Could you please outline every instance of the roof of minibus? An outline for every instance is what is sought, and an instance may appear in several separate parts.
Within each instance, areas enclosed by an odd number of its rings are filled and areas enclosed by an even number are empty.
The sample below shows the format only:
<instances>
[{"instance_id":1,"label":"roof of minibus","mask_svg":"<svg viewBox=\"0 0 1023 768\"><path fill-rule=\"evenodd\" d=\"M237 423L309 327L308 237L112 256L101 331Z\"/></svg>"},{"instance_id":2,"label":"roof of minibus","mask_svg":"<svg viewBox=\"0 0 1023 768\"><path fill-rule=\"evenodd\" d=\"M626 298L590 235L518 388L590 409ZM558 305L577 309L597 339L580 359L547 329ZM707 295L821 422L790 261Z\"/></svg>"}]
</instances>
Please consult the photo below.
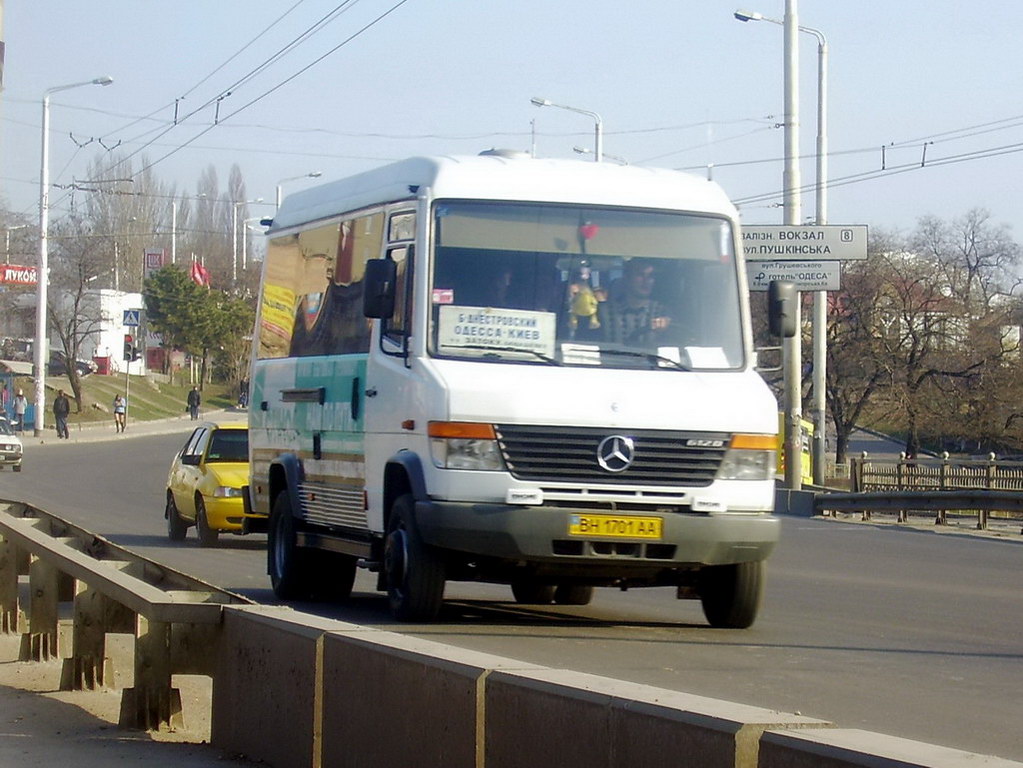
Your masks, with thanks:
<instances>
[{"instance_id":1,"label":"roof of minibus","mask_svg":"<svg viewBox=\"0 0 1023 768\"><path fill-rule=\"evenodd\" d=\"M524 154L513 157L498 155L416 157L293 193L283 200L269 233L381 203L416 198L419 191L429 187L433 198L454 198L606 205L713 213L734 216L737 212L717 183L693 175L671 170L562 159L536 159Z\"/></svg>"}]
</instances>

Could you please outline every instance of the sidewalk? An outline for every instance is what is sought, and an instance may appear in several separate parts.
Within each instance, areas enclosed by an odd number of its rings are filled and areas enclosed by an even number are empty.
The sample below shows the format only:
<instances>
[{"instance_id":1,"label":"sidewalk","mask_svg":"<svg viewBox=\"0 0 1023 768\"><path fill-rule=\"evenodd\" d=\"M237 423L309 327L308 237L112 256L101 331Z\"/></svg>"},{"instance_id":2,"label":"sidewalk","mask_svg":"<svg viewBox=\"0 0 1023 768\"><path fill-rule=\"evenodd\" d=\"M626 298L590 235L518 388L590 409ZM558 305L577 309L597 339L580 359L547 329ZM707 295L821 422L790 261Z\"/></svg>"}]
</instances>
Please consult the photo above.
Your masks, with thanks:
<instances>
[{"instance_id":1,"label":"sidewalk","mask_svg":"<svg viewBox=\"0 0 1023 768\"><path fill-rule=\"evenodd\" d=\"M184 435L197 425L205 421L227 422L246 421L248 417L248 411L233 406L226 409L202 412L198 421L192 421L186 413L176 417L146 421L134 421L129 414L126 429L123 433L116 433L112 420L81 425L73 423L69 425L70 443L83 443L124 439L130 437L170 434L180 433ZM52 419L44 426L44 435L37 437L27 430L21 435L24 445L34 445L65 442L57 438Z\"/></svg>"},{"instance_id":2,"label":"sidewalk","mask_svg":"<svg viewBox=\"0 0 1023 768\"><path fill-rule=\"evenodd\" d=\"M150 733L118 729L117 724L121 692L112 690L63 692L58 690L62 662L18 662L19 635L0 635L0 767L14 766L47 768L71 764L78 768L107 768L112 765L144 765L148 768L211 768L224 765L245 766L256 765L240 756L227 754L209 745L208 698L208 681L204 678L186 678L180 683L185 720L185 730Z\"/></svg>"}]
</instances>

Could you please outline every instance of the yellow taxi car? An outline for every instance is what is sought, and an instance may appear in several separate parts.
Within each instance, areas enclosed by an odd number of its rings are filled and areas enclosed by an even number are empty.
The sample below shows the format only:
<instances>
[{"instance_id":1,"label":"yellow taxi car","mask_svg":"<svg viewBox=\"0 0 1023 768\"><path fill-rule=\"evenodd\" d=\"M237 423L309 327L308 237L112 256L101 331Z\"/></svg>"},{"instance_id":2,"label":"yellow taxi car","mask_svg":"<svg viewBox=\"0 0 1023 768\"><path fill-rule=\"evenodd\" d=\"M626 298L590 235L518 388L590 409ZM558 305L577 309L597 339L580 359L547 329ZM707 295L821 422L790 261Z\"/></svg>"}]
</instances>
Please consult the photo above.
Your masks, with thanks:
<instances>
[{"instance_id":1,"label":"yellow taxi car","mask_svg":"<svg viewBox=\"0 0 1023 768\"><path fill-rule=\"evenodd\" d=\"M167 482L165 515L169 540L183 541L189 527L195 525L200 545L214 547L221 532L241 533L245 530L244 521L248 516L264 520L265 516L245 514L241 489L248 483L248 431L245 423L204 423L194 429L172 463Z\"/></svg>"}]
</instances>

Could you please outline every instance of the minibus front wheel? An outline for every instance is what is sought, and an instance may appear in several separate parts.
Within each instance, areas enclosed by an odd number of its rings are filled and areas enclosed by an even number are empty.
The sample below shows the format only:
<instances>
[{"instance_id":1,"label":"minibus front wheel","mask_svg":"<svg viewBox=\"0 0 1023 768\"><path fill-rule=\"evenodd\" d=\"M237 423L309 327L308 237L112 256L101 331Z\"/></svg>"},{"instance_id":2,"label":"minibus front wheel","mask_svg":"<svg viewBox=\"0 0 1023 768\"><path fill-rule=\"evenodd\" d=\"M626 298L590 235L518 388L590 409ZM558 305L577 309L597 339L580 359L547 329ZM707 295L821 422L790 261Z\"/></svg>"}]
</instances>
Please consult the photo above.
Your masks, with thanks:
<instances>
[{"instance_id":1,"label":"minibus front wheel","mask_svg":"<svg viewBox=\"0 0 1023 768\"><path fill-rule=\"evenodd\" d=\"M445 567L440 553L421 539L414 521L414 497L410 494L404 494L394 501L388 522L384 550L384 571L386 578L389 602L392 613L398 620L410 622L427 622L436 619L442 605L445 582Z\"/></svg>"}]
</instances>

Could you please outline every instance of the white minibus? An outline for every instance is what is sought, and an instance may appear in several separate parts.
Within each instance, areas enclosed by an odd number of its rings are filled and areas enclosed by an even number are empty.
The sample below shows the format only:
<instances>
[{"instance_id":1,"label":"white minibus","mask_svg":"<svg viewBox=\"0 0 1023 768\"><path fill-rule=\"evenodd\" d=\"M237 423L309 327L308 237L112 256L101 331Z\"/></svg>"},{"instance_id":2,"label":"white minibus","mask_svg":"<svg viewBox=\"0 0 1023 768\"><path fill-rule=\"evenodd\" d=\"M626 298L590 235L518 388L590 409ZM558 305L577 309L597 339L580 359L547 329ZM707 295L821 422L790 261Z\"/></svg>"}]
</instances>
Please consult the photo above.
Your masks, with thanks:
<instances>
[{"instance_id":1,"label":"white minibus","mask_svg":"<svg viewBox=\"0 0 1023 768\"><path fill-rule=\"evenodd\" d=\"M773 514L777 405L754 365L749 307L736 211L717 184L680 172L489 151L478 156L414 158L287 196L269 228L253 345L249 411L250 481L245 501L252 511L268 515L268 570L276 596L286 600L348 597L358 566L374 571L397 619L431 621L440 612L447 580L506 583L519 604L587 605L595 588L674 587L678 598L698 599L711 626L748 627L756 617L763 587L764 564L779 536L779 521Z\"/></svg>"}]
</instances>

